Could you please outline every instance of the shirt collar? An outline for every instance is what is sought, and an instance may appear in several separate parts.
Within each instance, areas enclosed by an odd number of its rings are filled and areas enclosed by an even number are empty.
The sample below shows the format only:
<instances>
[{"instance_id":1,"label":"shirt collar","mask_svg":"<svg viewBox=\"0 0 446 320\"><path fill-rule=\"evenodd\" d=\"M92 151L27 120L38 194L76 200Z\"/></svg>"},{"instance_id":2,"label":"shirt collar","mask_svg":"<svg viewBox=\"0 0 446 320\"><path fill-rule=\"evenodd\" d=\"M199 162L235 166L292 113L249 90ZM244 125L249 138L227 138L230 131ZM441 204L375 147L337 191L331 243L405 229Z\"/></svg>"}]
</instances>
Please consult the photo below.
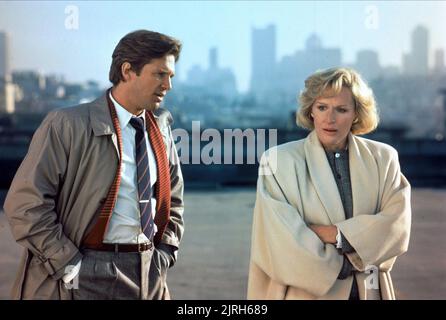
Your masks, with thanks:
<instances>
[{"instance_id":1,"label":"shirt collar","mask_svg":"<svg viewBox=\"0 0 446 320\"><path fill-rule=\"evenodd\" d=\"M128 111L117 102L112 95L111 90L110 91L109 96L115 107L121 129L122 130L127 126L130 120L134 115ZM145 121L144 112L137 116L142 118L144 122L144 128L145 126Z\"/></svg>"}]
</instances>

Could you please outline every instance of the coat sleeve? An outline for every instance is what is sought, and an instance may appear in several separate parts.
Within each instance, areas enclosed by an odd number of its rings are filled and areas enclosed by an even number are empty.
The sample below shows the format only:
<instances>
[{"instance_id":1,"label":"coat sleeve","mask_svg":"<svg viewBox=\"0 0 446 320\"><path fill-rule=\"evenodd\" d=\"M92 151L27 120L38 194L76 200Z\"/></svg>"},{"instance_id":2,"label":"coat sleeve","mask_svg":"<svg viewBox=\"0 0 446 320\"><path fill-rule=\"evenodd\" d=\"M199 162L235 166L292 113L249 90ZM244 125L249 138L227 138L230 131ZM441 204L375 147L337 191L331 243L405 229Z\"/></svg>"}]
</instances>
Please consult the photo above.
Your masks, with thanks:
<instances>
[{"instance_id":1,"label":"coat sleeve","mask_svg":"<svg viewBox=\"0 0 446 320\"><path fill-rule=\"evenodd\" d=\"M168 129L169 133L169 144L168 148L171 184L171 198L170 219L162 238L162 243L175 247L172 265L176 260L177 250L184 231L184 222L183 218L184 204L183 200L184 184L178 155L173 138L171 130L169 125Z\"/></svg>"},{"instance_id":2,"label":"coat sleeve","mask_svg":"<svg viewBox=\"0 0 446 320\"><path fill-rule=\"evenodd\" d=\"M58 191L62 184L67 165L67 153L59 131L61 124L56 112L52 112L45 119L35 133L32 140L27 154L19 168L14 178L5 200L4 210L10 224L13 236L18 243L28 249L35 256L39 258L49 275L56 279L62 277L68 264L76 264L81 258L81 254L78 249L64 233L63 227L59 221L56 206Z\"/></svg>"},{"instance_id":3,"label":"coat sleeve","mask_svg":"<svg viewBox=\"0 0 446 320\"><path fill-rule=\"evenodd\" d=\"M316 234L308 228L297 208L289 204L286 195L298 194L300 190L285 190L286 186L279 182L269 163L268 151L261 159L261 167L267 167L263 174L259 173L256 200L254 211L252 241L251 262L255 264L273 280L282 284L303 289L316 296L322 296L326 294L336 281L343 264L343 256L339 254L333 245L322 243Z\"/></svg>"},{"instance_id":4,"label":"coat sleeve","mask_svg":"<svg viewBox=\"0 0 446 320\"><path fill-rule=\"evenodd\" d=\"M379 212L373 214L359 215L336 224L356 252L346 254L356 269L363 271L369 266L378 266L388 260L396 257L407 251L409 241L411 221L410 190L410 184L401 172L396 151L394 150L390 153L389 163L381 178L384 182L384 186L382 198L380 202Z\"/></svg>"}]
</instances>

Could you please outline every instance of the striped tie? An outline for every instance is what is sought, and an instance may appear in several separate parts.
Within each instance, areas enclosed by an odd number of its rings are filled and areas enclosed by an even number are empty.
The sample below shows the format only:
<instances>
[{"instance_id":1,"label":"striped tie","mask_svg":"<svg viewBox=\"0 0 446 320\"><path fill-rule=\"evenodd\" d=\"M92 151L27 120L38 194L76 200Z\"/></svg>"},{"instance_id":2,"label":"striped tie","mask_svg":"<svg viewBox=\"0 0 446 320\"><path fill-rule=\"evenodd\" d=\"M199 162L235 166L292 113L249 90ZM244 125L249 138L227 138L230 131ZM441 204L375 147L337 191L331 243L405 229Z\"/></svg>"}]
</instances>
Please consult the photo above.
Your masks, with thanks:
<instances>
[{"instance_id":1,"label":"striped tie","mask_svg":"<svg viewBox=\"0 0 446 320\"><path fill-rule=\"evenodd\" d=\"M153 240L154 226L154 221L152 215L152 207L151 203L152 193L152 189L150 179L150 174L148 156L148 152L145 139L144 128L144 122L142 118L138 117L131 117L130 123L136 130L135 138L137 173L137 178L139 201L141 224L142 231L151 242Z\"/></svg>"}]
</instances>

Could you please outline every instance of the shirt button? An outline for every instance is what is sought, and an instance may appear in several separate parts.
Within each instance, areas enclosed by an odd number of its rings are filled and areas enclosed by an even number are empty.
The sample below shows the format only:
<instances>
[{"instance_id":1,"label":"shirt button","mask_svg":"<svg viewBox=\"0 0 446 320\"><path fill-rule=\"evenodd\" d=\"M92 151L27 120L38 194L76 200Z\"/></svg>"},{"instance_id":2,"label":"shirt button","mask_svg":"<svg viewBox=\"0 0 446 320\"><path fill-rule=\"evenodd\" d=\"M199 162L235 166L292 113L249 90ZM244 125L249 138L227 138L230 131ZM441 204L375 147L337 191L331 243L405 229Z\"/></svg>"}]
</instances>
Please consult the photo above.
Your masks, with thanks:
<instances>
[{"instance_id":1,"label":"shirt button","mask_svg":"<svg viewBox=\"0 0 446 320\"><path fill-rule=\"evenodd\" d=\"M335 157L338 158L340 157L340 154L339 153L335 153Z\"/></svg>"}]
</instances>

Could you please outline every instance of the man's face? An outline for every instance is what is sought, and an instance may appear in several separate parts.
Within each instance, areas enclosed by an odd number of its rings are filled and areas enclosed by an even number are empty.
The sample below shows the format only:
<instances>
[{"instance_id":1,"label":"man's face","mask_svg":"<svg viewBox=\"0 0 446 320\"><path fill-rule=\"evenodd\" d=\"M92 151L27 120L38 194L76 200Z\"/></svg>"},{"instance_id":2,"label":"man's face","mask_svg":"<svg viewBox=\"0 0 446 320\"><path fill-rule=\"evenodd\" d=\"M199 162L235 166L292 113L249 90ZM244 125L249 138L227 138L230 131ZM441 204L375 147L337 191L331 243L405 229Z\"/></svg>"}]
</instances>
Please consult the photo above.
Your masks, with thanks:
<instances>
[{"instance_id":1,"label":"man's face","mask_svg":"<svg viewBox=\"0 0 446 320\"><path fill-rule=\"evenodd\" d=\"M143 66L138 77L135 72L131 71L130 74L129 84L131 89L132 99L135 104L138 111L148 110L152 111L158 108L163 100L164 97L172 87L171 80L175 73L175 59L173 55L167 55L163 57L151 60L151 62Z\"/></svg>"}]
</instances>

